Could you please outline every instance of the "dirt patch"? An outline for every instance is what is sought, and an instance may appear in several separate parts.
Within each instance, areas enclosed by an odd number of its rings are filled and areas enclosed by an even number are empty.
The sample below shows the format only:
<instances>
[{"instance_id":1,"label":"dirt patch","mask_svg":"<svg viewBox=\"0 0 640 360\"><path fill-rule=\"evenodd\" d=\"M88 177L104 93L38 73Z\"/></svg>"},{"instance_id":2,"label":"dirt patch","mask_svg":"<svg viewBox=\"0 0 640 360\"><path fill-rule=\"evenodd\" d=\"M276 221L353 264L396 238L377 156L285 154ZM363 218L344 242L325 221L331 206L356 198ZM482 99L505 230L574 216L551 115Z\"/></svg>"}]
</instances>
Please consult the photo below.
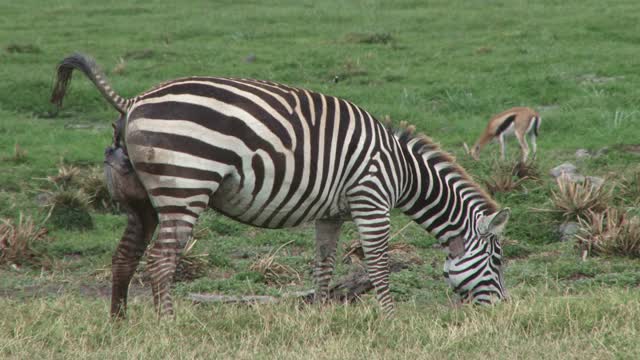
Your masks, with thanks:
<instances>
[{"instance_id":1,"label":"dirt patch","mask_svg":"<svg viewBox=\"0 0 640 360\"><path fill-rule=\"evenodd\" d=\"M631 144L629 145L618 145L619 149L625 152L635 155L640 156L640 144Z\"/></svg>"},{"instance_id":2,"label":"dirt patch","mask_svg":"<svg viewBox=\"0 0 640 360\"><path fill-rule=\"evenodd\" d=\"M68 294L79 294L86 297L97 298L111 298L111 284L81 285L77 286L61 283L59 284L49 284L41 286L27 286L23 288L10 288L0 289L0 297L5 298L17 299L51 297L56 297ZM129 298L142 297L151 297L151 292L150 287L146 287L136 284L132 284L129 289Z\"/></svg>"},{"instance_id":3,"label":"dirt patch","mask_svg":"<svg viewBox=\"0 0 640 360\"><path fill-rule=\"evenodd\" d=\"M599 76L595 74L585 74L583 75L578 77L578 81L579 80L581 84L602 84L611 82L622 79L624 78L621 76L615 76L611 77L603 76Z\"/></svg>"}]
</instances>

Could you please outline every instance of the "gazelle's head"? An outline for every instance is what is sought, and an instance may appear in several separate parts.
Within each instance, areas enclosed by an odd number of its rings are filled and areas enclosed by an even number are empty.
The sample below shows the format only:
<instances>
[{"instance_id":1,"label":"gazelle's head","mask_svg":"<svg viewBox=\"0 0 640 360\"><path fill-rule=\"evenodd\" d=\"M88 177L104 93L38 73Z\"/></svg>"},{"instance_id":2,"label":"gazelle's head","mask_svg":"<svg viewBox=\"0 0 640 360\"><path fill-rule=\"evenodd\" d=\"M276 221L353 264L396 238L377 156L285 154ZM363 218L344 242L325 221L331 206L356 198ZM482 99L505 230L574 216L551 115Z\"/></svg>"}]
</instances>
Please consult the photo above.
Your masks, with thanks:
<instances>
[{"instance_id":1,"label":"gazelle's head","mask_svg":"<svg viewBox=\"0 0 640 360\"><path fill-rule=\"evenodd\" d=\"M462 302L470 302L480 304L489 304L508 298L503 278L502 251L499 237L507 222L510 215L510 210L506 208L491 214L486 214L479 215L472 229L461 235L449 239L446 243L448 254L444 267L444 275L447 281Z\"/></svg>"},{"instance_id":2,"label":"gazelle's head","mask_svg":"<svg viewBox=\"0 0 640 360\"><path fill-rule=\"evenodd\" d=\"M473 148L470 149L466 142L462 144L464 145L465 151L468 155L470 155L475 161L479 160L479 155L480 149L478 145L474 145Z\"/></svg>"}]
</instances>

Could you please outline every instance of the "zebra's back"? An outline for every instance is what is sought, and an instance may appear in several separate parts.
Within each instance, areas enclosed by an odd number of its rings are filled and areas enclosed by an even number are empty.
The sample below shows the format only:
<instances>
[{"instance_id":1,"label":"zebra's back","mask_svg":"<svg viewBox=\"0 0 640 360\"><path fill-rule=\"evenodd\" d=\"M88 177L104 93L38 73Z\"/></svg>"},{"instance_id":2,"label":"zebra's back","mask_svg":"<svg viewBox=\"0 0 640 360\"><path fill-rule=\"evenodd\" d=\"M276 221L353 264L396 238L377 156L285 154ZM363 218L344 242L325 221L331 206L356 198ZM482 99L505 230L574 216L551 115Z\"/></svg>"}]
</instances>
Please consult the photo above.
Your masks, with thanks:
<instances>
[{"instance_id":1,"label":"zebra's back","mask_svg":"<svg viewBox=\"0 0 640 360\"><path fill-rule=\"evenodd\" d=\"M295 225L305 221L339 215L347 212L344 194L364 173L372 152L379 146L379 132L388 135L382 126L362 109L344 100L309 91L261 81L220 78L186 78L163 84L138 97L129 112L125 139L135 168L156 206L162 206L164 202L174 207L177 199L190 210L210 206L234 219L257 226L276 228Z\"/></svg>"}]
</instances>

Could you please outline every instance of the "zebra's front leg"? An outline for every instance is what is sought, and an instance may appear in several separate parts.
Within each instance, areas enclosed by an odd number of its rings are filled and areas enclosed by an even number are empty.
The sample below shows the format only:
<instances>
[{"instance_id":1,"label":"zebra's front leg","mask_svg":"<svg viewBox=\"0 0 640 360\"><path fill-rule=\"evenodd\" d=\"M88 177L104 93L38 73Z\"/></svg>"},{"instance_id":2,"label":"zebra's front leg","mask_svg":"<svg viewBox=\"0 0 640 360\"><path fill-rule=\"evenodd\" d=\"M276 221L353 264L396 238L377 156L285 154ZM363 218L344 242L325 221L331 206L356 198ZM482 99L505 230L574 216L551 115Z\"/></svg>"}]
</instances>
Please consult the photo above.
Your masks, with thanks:
<instances>
[{"instance_id":1,"label":"zebra's front leg","mask_svg":"<svg viewBox=\"0 0 640 360\"><path fill-rule=\"evenodd\" d=\"M131 207L127 209L128 221L125 231L112 258L112 283L111 318L123 318L126 314L128 291L131 279L136 270L140 260L146 249L147 245L151 239L157 225L157 219L155 211L147 199L138 207Z\"/></svg>"},{"instance_id":2,"label":"zebra's front leg","mask_svg":"<svg viewBox=\"0 0 640 360\"><path fill-rule=\"evenodd\" d=\"M329 286L335 266L337 244L339 237L342 220L336 220L322 219L316 221L316 260L314 270L315 294L314 302L324 302L328 299L329 293Z\"/></svg>"},{"instance_id":3,"label":"zebra's front leg","mask_svg":"<svg viewBox=\"0 0 640 360\"><path fill-rule=\"evenodd\" d=\"M375 289L378 301L384 312L387 317L393 316L395 312L395 307L390 294L389 281L389 263L388 244L390 233L390 221L388 209L381 209L372 205L352 204L352 217L358 229L364 254L364 260L369 278Z\"/></svg>"}]
</instances>

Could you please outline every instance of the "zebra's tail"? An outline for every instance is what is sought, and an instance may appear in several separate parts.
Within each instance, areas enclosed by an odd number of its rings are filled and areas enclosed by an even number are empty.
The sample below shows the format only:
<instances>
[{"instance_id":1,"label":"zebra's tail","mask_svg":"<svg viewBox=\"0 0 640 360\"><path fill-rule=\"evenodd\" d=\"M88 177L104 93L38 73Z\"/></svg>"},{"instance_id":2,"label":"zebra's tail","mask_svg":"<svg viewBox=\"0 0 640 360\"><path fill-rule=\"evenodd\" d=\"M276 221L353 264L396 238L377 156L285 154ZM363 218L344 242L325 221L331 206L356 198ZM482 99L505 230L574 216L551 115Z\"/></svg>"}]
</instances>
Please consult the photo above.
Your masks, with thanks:
<instances>
[{"instance_id":1,"label":"zebra's tail","mask_svg":"<svg viewBox=\"0 0 640 360\"><path fill-rule=\"evenodd\" d=\"M114 91L108 82L103 72L101 71L92 58L83 54L77 53L68 57L61 61L57 68L57 78L52 93L50 102L60 107L64 98L71 79L73 70L77 69L83 72L94 84L111 105L122 114L125 114L132 104L132 100L123 98Z\"/></svg>"}]
</instances>

